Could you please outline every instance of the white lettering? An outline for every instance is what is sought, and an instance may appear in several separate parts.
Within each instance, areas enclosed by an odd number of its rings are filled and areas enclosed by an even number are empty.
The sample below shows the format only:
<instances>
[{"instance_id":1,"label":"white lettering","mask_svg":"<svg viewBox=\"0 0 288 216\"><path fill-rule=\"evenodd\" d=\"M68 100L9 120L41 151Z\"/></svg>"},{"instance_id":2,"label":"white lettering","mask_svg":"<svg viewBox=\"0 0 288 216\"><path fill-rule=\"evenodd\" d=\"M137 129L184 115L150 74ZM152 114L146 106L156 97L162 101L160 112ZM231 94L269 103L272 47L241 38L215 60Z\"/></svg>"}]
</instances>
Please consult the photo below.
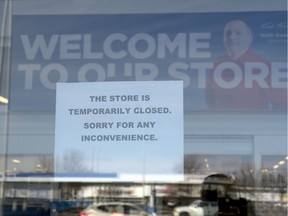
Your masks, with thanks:
<instances>
[{"instance_id":1,"label":"white lettering","mask_svg":"<svg viewBox=\"0 0 288 216\"><path fill-rule=\"evenodd\" d=\"M92 81L91 79L87 79L87 73L90 71L95 72L93 73L97 75L97 78L93 81L104 81L105 79L105 74L106 74L104 69L101 65L94 63L90 63L83 66L79 69L78 77L78 81L83 82Z\"/></svg>"},{"instance_id":2,"label":"white lettering","mask_svg":"<svg viewBox=\"0 0 288 216\"><path fill-rule=\"evenodd\" d=\"M156 44L154 38L148 34L140 33L142 34L137 34L131 37L131 38L128 43L128 49L131 55L135 58L140 59L144 59L149 57L155 52L156 48ZM144 47L141 42L142 41L147 44ZM137 48L137 44L139 44L140 42L139 48Z\"/></svg>"},{"instance_id":3,"label":"white lettering","mask_svg":"<svg viewBox=\"0 0 288 216\"><path fill-rule=\"evenodd\" d=\"M61 35L60 42L61 46L60 47L60 59L80 59L81 57L81 52L80 48L81 36L80 34L76 34L72 35Z\"/></svg>"},{"instance_id":4,"label":"white lettering","mask_svg":"<svg viewBox=\"0 0 288 216\"><path fill-rule=\"evenodd\" d=\"M211 56L211 52L209 51L210 45L209 41L211 37L211 33L191 33L190 36L189 40L190 48L189 57L192 58L210 58Z\"/></svg>"},{"instance_id":5,"label":"white lettering","mask_svg":"<svg viewBox=\"0 0 288 216\"><path fill-rule=\"evenodd\" d=\"M273 63L272 64L271 70L272 72L272 77L271 84L272 88L287 88L287 63L277 62Z\"/></svg>"},{"instance_id":6,"label":"white lettering","mask_svg":"<svg viewBox=\"0 0 288 216\"><path fill-rule=\"evenodd\" d=\"M51 58L54 51L59 38L59 35L52 35L47 45L44 36L45 35L36 35L35 39L32 45L29 39L28 35L20 35L21 41L24 48L25 55L28 60L34 60L38 52L41 52L43 59L47 60Z\"/></svg>"},{"instance_id":7,"label":"white lettering","mask_svg":"<svg viewBox=\"0 0 288 216\"><path fill-rule=\"evenodd\" d=\"M158 69L156 65L147 63L139 63L135 65L135 75L136 81L154 80L158 74Z\"/></svg>"},{"instance_id":8,"label":"white lettering","mask_svg":"<svg viewBox=\"0 0 288 216\"><path fill-rule=\"evenodd\" d=\"M92 52L92 35L88 34L86 34L84 35L83 52L83 58L86 59L102 59L103 57L103 53Z\"/></svg>"},{"instance_id":9,"label":"white lettering","mask_svg":"<svg viewBox=\"0 0 288 216\"><path fill-rule=\"evenodd\" d=\"M25 75L25 78L24 83L25 81L24 88L27 89L32 89L33 87L33 73L36 71L40 71L41 69L41 65L39 64L19 64L18 66L18 70L20 71L24 71Z\"/></svg>"},{"instance_id":10,"label":"white lettering","mask_svg":"<svg viewBox=\"0 0 288 216\"><path fill-rule=\"evenodd\" d=\"M256 63L246 63L245 66L245 76L244 78L245 88L252 88L253 86L253 81L254 81L262 88L267 88L269 87L266 81L265 80L267 77L269 73L269 69L267 65L263 63L258 63L254 62Z\"/></svg>"},{"instance_id":11,"label":"white lettering","mask_svg":"<svg viewBox=\"0 0 288 216\"><path fill-rule=\"evenodd\" d=\"M56 63L54 64L49 64L44 67L43 68L40 74L40 80L44 87L48 88L49 89L56 89L56 83L59 82L67 82L68 80L68 72L64 66ZM54 81L53 82L49 80L49 75L53 72L57 72L59 75L59 79Z\"/></svg>"},{"instance_id":12,"label":"white lettering","mask_svg":"<svg viewBox=\"0 0 288 216\"><path fill-rule=\"evenodd\" d=\"M229 63L222 63L217 66L213 74L214 80L220 87L224 88L229 89L237 87L240 83L243 77L241 68L237 65L238 64L227 62ZM223 79L222 74L225 69L230 69L230 72L234 74L234 78L231 80L227 81Z\"/></svg>"},{"instance_id":13,"label":"white lettering","mask_svg":"<svg viewBox=\"0 0 288 216\"><path fill-rule=\"evenodd\" d=\"M180 33L176 35L173 41L170 40L167 34L159 34L158 39L158 44L157 57L160 58L165 58L166 56L165 48L167 48L171 54L172 53L178 48L178 52L177 57L180 58L185 58L186 56L186 42L185 44L186 38L186 34L182 33Z\"/></svg>"},{"instance_id":14,"label":"white lettering","mask_svg":"<svg viewBox=\"0 0 288 216\"><path fill-rule=\"evenodd\" d=\"M168 71L169 75L173 78L179 79L183 80L183 86L184 88L189 86L190 84L190 77L187 73L188 68L189 70L189 65L184 63L178 62L176 63L174 63L169 66Z\"/></svg>"},{"instance_id":15,"label":"white lettering","mask_svg":"<svg viewBox=\"0 0 288 216\"><path fill-rule=\"evenodd\" d=\"M118 51L118 52L112 49L112 46L114 42L115 44L117 40L118 41L123 42L127 40L127 36L126 36L123 34L111 34L104 40L103 47L104 53L110 58L115 59L119 59L124 58L127 54L127 52L123 50Z\"/></svg>"},{"instance_id":16,"label":"white lettering","mask_svg":"<svg viewBox=\"0 0 288 216\"><path fill-rule=\"evenodd\" d=\"M212 69L213 67L213 63L198 63L194 62L196 63L191 63L190 67L198 72L198 87L201 88L206 88L206 77L208 70Z\"/></svg>"}]
</instances>

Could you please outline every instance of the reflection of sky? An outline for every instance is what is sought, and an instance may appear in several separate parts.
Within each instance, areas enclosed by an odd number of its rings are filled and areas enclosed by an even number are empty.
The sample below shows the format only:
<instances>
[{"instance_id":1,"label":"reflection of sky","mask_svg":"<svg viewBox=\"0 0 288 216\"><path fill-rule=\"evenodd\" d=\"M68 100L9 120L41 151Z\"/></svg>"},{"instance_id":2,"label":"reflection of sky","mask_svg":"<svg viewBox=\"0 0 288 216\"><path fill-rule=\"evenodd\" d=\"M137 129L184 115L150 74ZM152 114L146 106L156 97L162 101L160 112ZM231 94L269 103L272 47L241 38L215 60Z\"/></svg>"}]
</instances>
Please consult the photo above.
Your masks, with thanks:
<instances>
[{"instance_id":1,"label":"reflection of sky","mask_svg":"<svg viewBox=\"0 0 288 216\"><path fill-rule=\"evenodd\" d=\"M182 156L179 151L180 147L176 149L169 147L165 147L161 146L155 149L153 146L146 143L137 143L137 146L123 143L119 143L117 147L110 144L105 146L96 146L85 149L82 148L77 150L85 152L85 158L83 161L88 168L93 167L93 172L106 172L129 173L133 173L138 174L145 173L149 174L154 173L160 174L158 173L169 174L179 172L178 166L182 167L183 160Z\"/></svg>"}]
</instances>

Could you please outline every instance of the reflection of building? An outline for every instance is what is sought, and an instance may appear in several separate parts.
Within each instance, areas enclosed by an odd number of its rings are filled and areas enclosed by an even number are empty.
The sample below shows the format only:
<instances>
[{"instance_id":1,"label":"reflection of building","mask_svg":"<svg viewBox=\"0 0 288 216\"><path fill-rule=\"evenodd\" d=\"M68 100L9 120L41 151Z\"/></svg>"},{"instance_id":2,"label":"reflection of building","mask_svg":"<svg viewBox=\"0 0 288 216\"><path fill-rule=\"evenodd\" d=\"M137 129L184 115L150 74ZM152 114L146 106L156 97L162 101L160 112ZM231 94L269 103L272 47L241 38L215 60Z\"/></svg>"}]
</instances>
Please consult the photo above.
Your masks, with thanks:
<instances>
[{"instance_id":1,"label":"reflection of building","mask_svg":"<svg viewBox=\"0 0 288 216\"><path fill-rule=\"evenodd\" d=\"M261 173L265 175L272 172L281 174L285 177L287 162L285 159L286 145L286 121L282 114L278 113L263 113L200 113L191 114L185 116L185 148L186 163L184 167L186 173L206 175L212 173L226 173L235 177L240 172L244 172L258 180ZM53 158L54 150L50 147L53 142L53 115L48 114L42 115L24 114L10 115L11 122L9 139L7 163L7 169L12 171L16 164L11 160L18 159L22 163L17 165L19 172L49 172L53 171ZM27 149L34 149L32 155ZM37 131L33 130L35 124L37 127ZM86 153L84 148L83 150L90 158L90 153ZM30 127L25 123L30 122ZM90 163L88 168L91 168Z\"/></svg>"},{"instance_id":2,"label":"reflection of building","mask_svg":"<svg viewBox=\"0 0 288 216\"><path fill-rule=\"evenodd\" d=\"M285 146L286 140L286 120L281 113L268 113L194 113L185 116L185 156L188 158L184 167L191 169L184 171L188 174L198 174L207 175L213 173L225 173L240 178L250 178L255 181L256 185L261 185L261 180L267 181L267 173L279 174L284 177L283 182L287 181L286 176L287 161L283 153L286 152ZM53 161L53 150L49 147L53 140L53 118L51 114L28 115L24 113L23 114L11 115L9 120L14 123L9 128L11 135L9 135L9 154L7 158L7 166L8 170L13 170L14 165L12 159L17 159L22 162L18 167L18 172L50 172ZM33 155L25 151L25 149L33 149ZM33 130L34 124L38 127L37 131ZM28 128L26 122L31 122ZM279 164L275 167L281 160L285 161ZM44 151L47 157L43 157ZM245 185L245 179L241 181ZM190 156L194 160L189 160Z\"/></svg>"},{"instance_id":3,"label":"reflection of building","mask_svg":"<svg viewBox=\"0 0 288 216\"><path fill-rule=\"evenodd\" d=\"M202 167L198 167L198 172L205 173L226 173L235 176L238 171L244 172L252 176L255 180L259 180L264 167L271 172L278 170L282 170L285 177L285 168L287 165L287 160L285 160L285 152L287 152L286 141L286 118L280 113L232 113L209 113L199 115L199 113L186 117L186 122L193 122L185 125L185 155L196 156L197 161L193 163L202 163ZM278 161L283 161L279 168L283 167L284 169L275 169L274 165L280 162ZM266 155L272 155L275 157L266 157ZM192 130L193 134L189 134Z\"/></svg>"}]
</instances>

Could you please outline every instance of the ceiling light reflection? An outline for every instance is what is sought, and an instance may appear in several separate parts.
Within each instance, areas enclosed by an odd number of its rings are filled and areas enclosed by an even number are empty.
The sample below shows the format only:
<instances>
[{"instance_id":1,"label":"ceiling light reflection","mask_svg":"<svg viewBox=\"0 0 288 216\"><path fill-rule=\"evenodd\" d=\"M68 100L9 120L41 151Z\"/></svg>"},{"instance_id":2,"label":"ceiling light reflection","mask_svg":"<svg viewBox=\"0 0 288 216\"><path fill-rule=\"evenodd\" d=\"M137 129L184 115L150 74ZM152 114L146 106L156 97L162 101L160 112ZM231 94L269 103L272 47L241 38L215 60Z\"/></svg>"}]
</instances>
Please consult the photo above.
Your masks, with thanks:
<instances>
[{"instance_id":1,"label":"ceiling light reflection","mask_svg":"<svg viewBox=\"0 0 288 216\"><path fill-rule=\"evenodd\" d=\"M0 96L0 103L8 104L8 99L2 96Z\"/></svg>"},{"instance_id":2,"label":"ceiling light reflection","mask_svg":"<svg viewBox=\"0 0 288 216\"><path fill-rule=\"evenodd\" d=\"M17 163L17 164L21 163L21 161L16 159L13 159L12 161L13 163Z\"/></svg>"}]
</instances>

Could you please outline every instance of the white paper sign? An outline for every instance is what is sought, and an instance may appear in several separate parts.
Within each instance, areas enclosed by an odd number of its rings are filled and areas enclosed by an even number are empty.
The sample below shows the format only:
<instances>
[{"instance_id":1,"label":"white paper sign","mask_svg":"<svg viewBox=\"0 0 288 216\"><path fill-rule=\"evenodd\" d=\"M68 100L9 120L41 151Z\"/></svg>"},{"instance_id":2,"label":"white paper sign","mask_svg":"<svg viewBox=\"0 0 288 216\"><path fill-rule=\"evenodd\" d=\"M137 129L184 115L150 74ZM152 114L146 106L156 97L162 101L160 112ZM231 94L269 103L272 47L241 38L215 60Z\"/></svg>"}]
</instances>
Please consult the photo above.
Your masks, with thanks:
<instances>
[{"instance_id":1,"label":"white paper sign","mask_svg":"<svg viewBox=\"0 0 288 216\"><path fill-rule=\"evenodd\" d=\"M146 175L147 174L177 174L182 173L183 161L183 81L141 81L135 82L57 83L56 108L55 154L55 172L78 173L115 173L119 174L126 173Z\"/></svg>"}]
</instances>

